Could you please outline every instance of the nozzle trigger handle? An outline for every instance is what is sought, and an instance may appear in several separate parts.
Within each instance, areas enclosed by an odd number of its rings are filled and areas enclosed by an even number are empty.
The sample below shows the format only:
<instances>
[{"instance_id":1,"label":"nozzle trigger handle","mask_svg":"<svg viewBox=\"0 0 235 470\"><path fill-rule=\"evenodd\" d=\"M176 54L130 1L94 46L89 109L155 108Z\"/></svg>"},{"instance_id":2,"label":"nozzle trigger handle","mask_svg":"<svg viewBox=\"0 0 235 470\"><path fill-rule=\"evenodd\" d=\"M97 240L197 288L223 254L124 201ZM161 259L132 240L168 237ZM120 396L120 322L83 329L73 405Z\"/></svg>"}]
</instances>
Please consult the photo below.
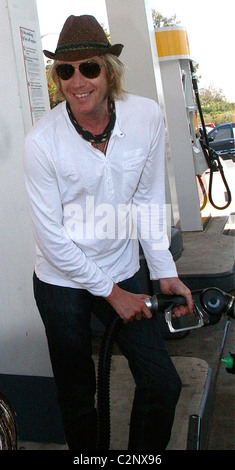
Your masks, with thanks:
<instances>
[{"instance_id":1,"label":"nozzle trigger handle","mask_svg":"<svg viewBox=\"0 0 235 470\"><path fill-rule=\"evenodd\" d=\"M171 304L175 307L175 306L186 305L187 303L185 297L181 296L172 296L171 300Z\"/></svg>"},{"instance_id":2,"label":"nozzle trigger handle","mask_svg":"<svg viewBox=\"0 0 235 470\"><path fill-rule=\"evenodd\" d=\"M161 294L158 298L158 308L159 312L164 312L166 308L170 308L169 307L173 308L177 306L184 305L187 303L185 297L172 295Z\"/></svg>"}]
</instances>

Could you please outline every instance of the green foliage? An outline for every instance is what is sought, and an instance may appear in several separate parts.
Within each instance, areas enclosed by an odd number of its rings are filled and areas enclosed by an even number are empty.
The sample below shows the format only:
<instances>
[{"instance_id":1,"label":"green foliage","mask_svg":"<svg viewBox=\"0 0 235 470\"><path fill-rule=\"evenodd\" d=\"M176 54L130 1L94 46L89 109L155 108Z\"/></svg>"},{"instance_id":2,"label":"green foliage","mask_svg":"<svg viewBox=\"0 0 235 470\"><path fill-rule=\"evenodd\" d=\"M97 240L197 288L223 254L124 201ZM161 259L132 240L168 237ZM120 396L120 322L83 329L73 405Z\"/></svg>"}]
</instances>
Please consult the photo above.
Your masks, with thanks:
<instances>
[{"instance_id":1,"label":"green foliage","mask_svg":"<svg viewBox=\"0 0 235 470\"><path fill-rule=\"evenodd\" d=\"M235 122L235 103L231 103L227 101L221 89L216 89L211 86L208 88L203 88L199 90L199 94L203 113L205 122L212 122L216 125L226 122Z\"/></svg>"},{"instance_id":2,"label":"green foliage","mask_svg":"<svg viewBox=\"0 0 235 470\"><path fill-rule=\"evenodd\" d=\"M48 92L49 96L50 106L51 109L56 106L57 103L54 100L53 95L54 97L55 88L55 84L52 79L49 84L49 81L48 84Z\"/></svg>"}]
</instances>

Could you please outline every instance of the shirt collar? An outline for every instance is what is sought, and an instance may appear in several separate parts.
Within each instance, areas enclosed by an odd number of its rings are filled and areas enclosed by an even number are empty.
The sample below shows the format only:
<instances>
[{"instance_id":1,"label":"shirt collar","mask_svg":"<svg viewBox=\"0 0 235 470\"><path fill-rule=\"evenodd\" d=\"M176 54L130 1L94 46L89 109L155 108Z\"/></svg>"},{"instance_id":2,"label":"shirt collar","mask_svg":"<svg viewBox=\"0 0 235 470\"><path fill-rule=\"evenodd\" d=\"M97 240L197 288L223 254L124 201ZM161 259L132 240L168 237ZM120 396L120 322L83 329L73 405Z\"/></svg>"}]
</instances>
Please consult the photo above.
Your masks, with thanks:
<instances>
[{"instance_id":1,"label":"shirt collar","mask_svg":"<svg viewBox=\"0 0 235 470\"><path fill-rule=\"evenodd\" d=\"M111 135L111 140L112 138L112 137L116 136L120 138L124 138L125 136L125 134L121 127L123 127L120 124L120 112L119 108L118 103L119 102L115 101L116 115L116 120L114 128Z\"/></svg>"}]
</instances>

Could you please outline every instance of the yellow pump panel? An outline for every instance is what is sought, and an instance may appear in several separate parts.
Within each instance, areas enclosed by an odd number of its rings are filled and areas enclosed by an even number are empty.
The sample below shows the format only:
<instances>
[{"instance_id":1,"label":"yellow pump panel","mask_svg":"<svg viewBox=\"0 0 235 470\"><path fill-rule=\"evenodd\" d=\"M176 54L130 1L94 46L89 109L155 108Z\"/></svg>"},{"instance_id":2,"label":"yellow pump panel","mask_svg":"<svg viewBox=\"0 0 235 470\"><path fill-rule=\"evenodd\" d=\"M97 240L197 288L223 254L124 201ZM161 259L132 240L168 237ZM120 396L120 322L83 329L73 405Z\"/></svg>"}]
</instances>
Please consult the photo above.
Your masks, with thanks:
<instances>
[{"instance_id":1,"label":"yellow pump panel","mask_svg":"<svg viewBox=\"0 0 235 470\"><path fill-rule=\"evenodd\" d=\"M155 34L159 59L162 60L180 58L190 58L190 54L189 43L188 39L187 32L183 27L177 27L173 27L160 28L155 30Z\"/></svg>"}]
</instances>

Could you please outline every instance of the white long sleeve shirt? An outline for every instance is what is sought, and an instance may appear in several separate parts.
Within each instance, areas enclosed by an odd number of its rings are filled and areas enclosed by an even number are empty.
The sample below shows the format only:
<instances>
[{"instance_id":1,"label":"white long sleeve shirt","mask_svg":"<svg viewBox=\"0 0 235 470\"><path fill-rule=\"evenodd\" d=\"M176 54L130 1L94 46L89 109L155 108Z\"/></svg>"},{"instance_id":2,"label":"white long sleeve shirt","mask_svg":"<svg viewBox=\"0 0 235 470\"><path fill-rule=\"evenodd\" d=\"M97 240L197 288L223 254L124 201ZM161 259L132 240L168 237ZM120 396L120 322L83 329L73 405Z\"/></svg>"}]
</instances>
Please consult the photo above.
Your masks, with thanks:
<instances>
[{"instance_id":1,"label":"white long sleeve shirt","mask_svg":"<svg viewBox=\"0 0 235 470\"><path fill-rule=\"evenodd\" d=\"M39 279L47 283L61 286L86 289L94 295L109 296L114 284L130 277L139 270L139 237L149 267L151 279L177 276L176 267L166 241L166 236L157 236L153 229L159 227L160 234L165 220L161 210L165 202L164 151L165 135L163 117L157 104L152 100L128 94L124 100L116 101L116 122L108 146L106 156L77 133L68 116L65 101L56 107L34 126L26 138L24 163L26 186L34 234L36 242L36 257L35 272ZM160 217L156 216L160 207Z\"/></svg>"}]
</instances>

